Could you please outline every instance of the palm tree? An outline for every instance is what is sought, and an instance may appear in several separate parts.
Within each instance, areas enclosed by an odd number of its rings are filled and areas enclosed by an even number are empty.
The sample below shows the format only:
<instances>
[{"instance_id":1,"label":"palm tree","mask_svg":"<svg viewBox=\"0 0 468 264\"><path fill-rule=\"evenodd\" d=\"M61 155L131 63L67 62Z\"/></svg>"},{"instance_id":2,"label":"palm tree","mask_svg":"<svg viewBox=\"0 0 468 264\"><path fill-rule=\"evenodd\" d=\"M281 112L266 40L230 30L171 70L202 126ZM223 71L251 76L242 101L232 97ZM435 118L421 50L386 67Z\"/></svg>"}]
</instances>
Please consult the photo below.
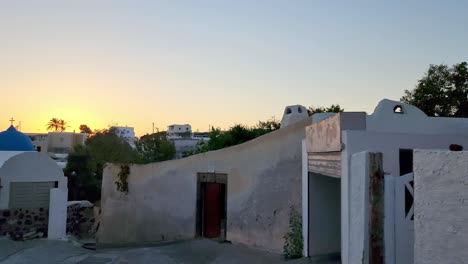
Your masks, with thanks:
<instances>
[{"instance_id":1,"label":"palm tree","mask_svg":"<svg viewBox=\"0 0 468 264\"><path fill-rule=\"evenodd\" d=\"M56 118L53 118L48 122L46 127L48 131L58 131L59 129L59 127L60 119Z\"/></svg>"},{"instance_id":2,"label":"palm tree","mask_svg":"<svg viewBox=\"0 0 468 264\"><path fill-rule=\"evenodd\" d=\"M59 121L59 130L62 132L66 130L66 128L70 127L67 123L67 122L62 119L60 120Z\"/></svg>"},{"instance_id":3,"label":"palm tree","mask_svg":"<svg viewBox=\"0 0 468 264\"><path fill-rule=\"evenodd\" d=\"M46 127L48 131L53 131L57 132L58 131L62 132L66 130L69 126L68 126L67 122L61 119L55 118L53 118L48 122Z\"/></svg>"}]
</instances>

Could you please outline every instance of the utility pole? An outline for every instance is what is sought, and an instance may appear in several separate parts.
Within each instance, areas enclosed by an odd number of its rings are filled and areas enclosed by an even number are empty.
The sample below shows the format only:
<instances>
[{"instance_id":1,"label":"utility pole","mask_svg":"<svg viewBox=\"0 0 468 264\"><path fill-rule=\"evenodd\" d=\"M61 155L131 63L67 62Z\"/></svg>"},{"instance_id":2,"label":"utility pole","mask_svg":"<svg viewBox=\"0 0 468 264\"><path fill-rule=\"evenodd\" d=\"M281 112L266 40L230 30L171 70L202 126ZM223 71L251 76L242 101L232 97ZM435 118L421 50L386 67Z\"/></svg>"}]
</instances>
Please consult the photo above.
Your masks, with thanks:
<instances>
[{"instance_id":1,"label":"utility pole","mask_svg":"<svg viewBox=\"0 0 468 264\"><path fill-rule=\"evenodd\" d=\"M154 121L152 124L152 129L153 127L152 132L154 135Z\"/></svg>"}]
</instances>

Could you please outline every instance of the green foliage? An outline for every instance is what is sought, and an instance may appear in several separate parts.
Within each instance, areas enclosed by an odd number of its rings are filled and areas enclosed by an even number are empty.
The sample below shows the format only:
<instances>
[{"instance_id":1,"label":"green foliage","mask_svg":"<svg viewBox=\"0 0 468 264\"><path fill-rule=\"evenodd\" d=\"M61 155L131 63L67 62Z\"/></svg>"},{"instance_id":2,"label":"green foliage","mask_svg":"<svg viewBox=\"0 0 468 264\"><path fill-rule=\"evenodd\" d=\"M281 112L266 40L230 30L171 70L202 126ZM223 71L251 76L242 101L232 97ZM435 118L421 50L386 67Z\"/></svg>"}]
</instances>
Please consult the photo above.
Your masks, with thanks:
<instances>
[{"instance_id":1,"label":"green foliage","mask_svg":"<svg viewBox=\"0 0 468 264\"><path fill-rule=\"evenodd\" d=\"M67 166L64 171L68 177L69 191L69 200L81 200L85 199L95 201L100 199L100 180L96 176L96 165L93 161L91 155L86 147L82 145L76 145L73 152L69 154Z\"/></svg>"},{"instance_id":2,"label":"green foliage","mask_svg":"<svg viewBox=\"0 0 468 264\"><path fill-rule=\"evenodd\" d=\"M104 130L96 133L95 135L89 138L84 146L75 146L74 151L69 154L67 166L64 171L69 178L70 200L85 200L95 201L100 199L101 184L104 165L109 162L116 163L137 163L141 160L139 154L124 140L111 131Z\"/></svg>"},{"instance_id":3,"label":"green foliage","mask_svg":"<svg viewBox=\"0 0 468 264\"><path fill-rule=\"evenodd\" d=\"M128 178L130 174L130 169L129 165L125 164L120 166L120 171L118 174L118 181L115 182L117 189L117 190L126 194L128 194L129 191L128 186Z\"/></svg>"},{"instance_id":4,"label":"green foliage","mask_svg":"<svg viewBox=\"0 0 468 264\"><path fill-rule=\"evenodd\" d=\"M308 112L309 116L310 116L316 113L324 113L331 112L335 113L342 112L345 110L341 108L339 104L334 105L333 103L331 106L327 107L320 107L322 106L316 107L312 107L314 106L309 107Z\"/></svg>"},{"instance_id":5,"label":"green foliage","mask_svg":"<svg viewBox=\"0 0 468 264\"><path fill-rule=\"evenodd\" d=\"M283 247L283 254L286 259L293 259L300 258L304 255L302 254L303 248L302 223L302 218L298 211L292 206L290 207L289 222L289 231L284 235L285 243Z\"/></svg>"},{"instance_id":6,"label":"green foliage","mask_svg":"<svg viewBox=\"0 0 468 264\"><path fill-rule=\"evenodd\" d=\"M158 132L156 133L142 136L136 144L136 148L139 153L141 158L141 162L146 163L156 162L161 161L169 160L174 158L176 152L175 147L172 141L168 140L166 136L166 132Z\"/></svg>"},{"instance_id":7,"label":"green foliage","mask_svg":"<svg viewBox=\"0 0 468 264\"><path fill-rule=\"evenodd\" d=\"M412 91L405 90L405 94L401 99L401 101L415 106L419 108L429 116L452 117L468 117L468 62L462 62L451 67L443 64L439 65L430 65L428 70Z\"/></svg>"},{"instance_id":8,"label":"green foliage","mask_svg":"<svg viewBox=\"0 0 468 264\"><path fill-rule=\"evenodd\" d=\"M85 124L83 124L79 126L80 133L85 133L89 135L92 135L93 133L91 129L92 128L90 128Z\"/></svg>"},{"instance_id":9,"label":"green foliage","mask_svg":"<svg viewBox=\"0 0 468 264\"><path fill-rule=\"evenodd\" d=\"M238 124L232 127L226 131L222 131L218 128L214 128L210 131L209 136L210 140L207 142L201 142L198 147L197 151L184 153L184 156L188 156L188 155L226 148L227 147L244 143L255 138L266 134L280 128L280 122L273 118L266 121L259 121L256 126L250 127Z\"/></svg>"}]
</instances>

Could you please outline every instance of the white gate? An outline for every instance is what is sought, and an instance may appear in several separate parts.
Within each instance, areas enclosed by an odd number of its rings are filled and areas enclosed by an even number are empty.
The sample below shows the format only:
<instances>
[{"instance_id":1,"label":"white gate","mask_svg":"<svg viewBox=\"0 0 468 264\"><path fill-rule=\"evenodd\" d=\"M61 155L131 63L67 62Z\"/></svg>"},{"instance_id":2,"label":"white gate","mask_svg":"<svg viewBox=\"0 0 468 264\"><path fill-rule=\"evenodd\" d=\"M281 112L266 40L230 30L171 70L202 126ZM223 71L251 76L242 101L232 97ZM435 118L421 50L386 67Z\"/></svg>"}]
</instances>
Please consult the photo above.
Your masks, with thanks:
<instances>
[{"instance_id":1,"label":"white gate","mask_svg":"<svg viewBox=\"0 0 468 264\"><path fill-rule=\"evenodd\" d=\"M394 214L395 218L395 263L400 264L409 264L414 262L414 203L413 196L414 179L413 172L402 176L395 177L395 202L394 206L395 212Z\"/></svg>"}]
</instances>

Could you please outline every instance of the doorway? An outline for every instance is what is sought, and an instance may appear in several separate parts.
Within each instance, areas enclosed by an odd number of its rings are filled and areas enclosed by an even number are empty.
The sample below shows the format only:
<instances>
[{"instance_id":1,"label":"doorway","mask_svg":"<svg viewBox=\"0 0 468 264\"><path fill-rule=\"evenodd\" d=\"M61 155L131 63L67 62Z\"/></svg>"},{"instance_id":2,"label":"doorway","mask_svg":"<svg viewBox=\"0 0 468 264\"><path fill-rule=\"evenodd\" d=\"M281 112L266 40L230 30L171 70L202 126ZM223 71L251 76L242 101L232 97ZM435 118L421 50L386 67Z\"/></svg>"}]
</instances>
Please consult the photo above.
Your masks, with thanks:
<instances>
[{"instance_id":1,"label":"doorway","mask_svg":"<svg viewBox=\"0 0 468 264\"><path fill-rule=\"evenodd\" d=\"M224 240L226 236L227 194L227 174L213 173L198 173L197 202L197 212L196 235L200 237L211 238L209 239L218 238Z\"/></svg>"},{"instance_id":2,"label":"doorway","mask_svg":"<svg viewBox=\"0 0 468 264\"><path fill-rule=\"evenodd\" d=\"M310 257L317 258L325 257L330 258L339 259L341 255L341 178L327 176L322 174L308 172L308 185L309 199L308 204L309 208L308 219L308 253Z\"/></svg>"}]
</instances>

